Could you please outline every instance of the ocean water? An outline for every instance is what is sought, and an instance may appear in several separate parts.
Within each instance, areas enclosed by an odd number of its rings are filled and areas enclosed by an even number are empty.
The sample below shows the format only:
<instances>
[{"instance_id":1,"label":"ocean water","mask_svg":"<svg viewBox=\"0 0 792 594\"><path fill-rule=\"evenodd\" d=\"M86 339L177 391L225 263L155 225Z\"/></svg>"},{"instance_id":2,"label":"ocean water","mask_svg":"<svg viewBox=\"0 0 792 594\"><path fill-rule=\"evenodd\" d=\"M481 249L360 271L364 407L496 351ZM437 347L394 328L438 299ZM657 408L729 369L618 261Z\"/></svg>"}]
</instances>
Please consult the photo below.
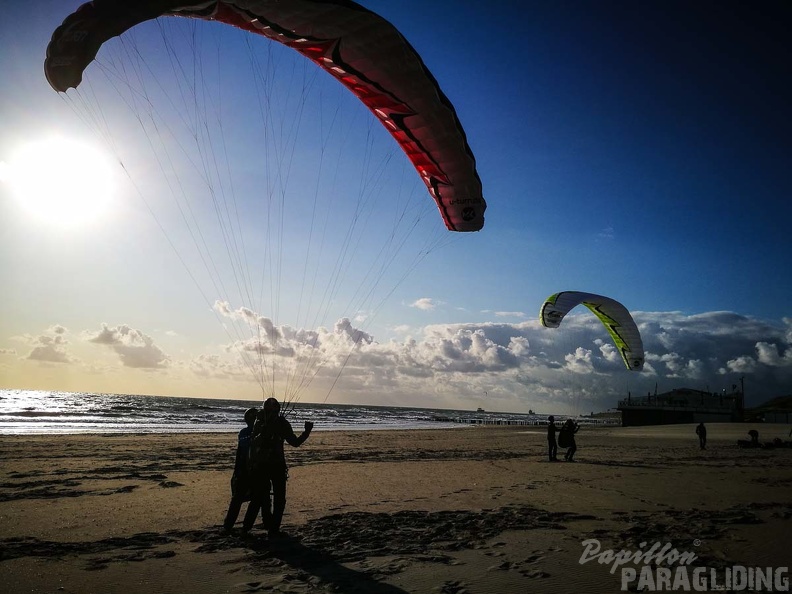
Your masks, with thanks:
<instances>
[{"instance_id":1,"label":"ocean water","mask_svg":"<svg viewBox=\"0 0 792 594\"><path fill-rule=\"evenodd\" d=\"M261 405L261 401L253 401L108 394L18 390L0 390L0 434L155 433L214 432L236 432L244 426L243 415L247 408ZM298 432L306 419L315 422L315 430L365 430L464 427L474 423L544 424L547 415L537 415L373 406L297 403L287 417Z\"/></svg>"}]
</instances>

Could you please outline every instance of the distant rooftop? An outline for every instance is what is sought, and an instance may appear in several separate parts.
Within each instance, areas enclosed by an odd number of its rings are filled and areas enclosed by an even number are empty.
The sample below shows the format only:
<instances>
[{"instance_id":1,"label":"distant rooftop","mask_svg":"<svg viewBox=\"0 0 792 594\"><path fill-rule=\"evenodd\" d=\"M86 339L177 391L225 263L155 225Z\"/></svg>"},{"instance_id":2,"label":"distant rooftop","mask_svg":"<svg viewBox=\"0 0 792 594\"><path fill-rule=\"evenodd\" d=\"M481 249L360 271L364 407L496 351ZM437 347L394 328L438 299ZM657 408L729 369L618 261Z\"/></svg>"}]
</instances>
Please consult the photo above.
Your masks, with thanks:
<instances>
[{"instance_id":1,"label":"distant rooftop","mask_svg":"<svg viewBox=\"0 0 792 594\"><path fill-rule=\"evenodd\" d=\"M629 396L625 399L620 400L617 408L621 409L635 407L657 407L679 409L712 410L725 411L738 410L742 405L742 393L738 391L728 393L703 391L690 388L678 388L671 391L655 395L651 394L644 396Z\"/></svg>"}]
</instances>

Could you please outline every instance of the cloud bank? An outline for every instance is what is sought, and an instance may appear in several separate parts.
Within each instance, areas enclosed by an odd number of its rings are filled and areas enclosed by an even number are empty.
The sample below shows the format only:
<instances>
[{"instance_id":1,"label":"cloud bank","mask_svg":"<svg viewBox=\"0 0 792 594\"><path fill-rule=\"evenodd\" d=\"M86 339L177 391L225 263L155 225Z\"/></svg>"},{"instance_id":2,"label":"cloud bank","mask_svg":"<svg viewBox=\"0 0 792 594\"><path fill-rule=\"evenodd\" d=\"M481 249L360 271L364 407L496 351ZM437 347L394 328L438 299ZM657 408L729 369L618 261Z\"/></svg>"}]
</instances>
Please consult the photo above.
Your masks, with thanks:
<instances>
[{"instance_id":1,"label":"cloud bank","mask_svg":"<svg viewBox=\"0 0 792 594\"><path fill-rule=\"evenodd\" d=\"M545 329L535 320L512 323L493 322L429 325L400 340L379 341L344 317L331 328L302 329L275 325L271 319L244 308L234 310L219 301L214 308L240 337L225 344L214 353L198 353L189 358L176 361L143 332L123 324L80 333L81 340L113 351L119 366L148 371L251 383L289 378L291 394L305 401L321 401L332 388L331 401L448 408L485 406L488 410L582 412L612 408L630 392L635 395L684 387L713 390L730 389L744 377L748 404L756 404L774 396L792 393L792 317L776 324L731 312L714 312L692 315L675 312L634 312L647 351L644 372L628 371L598 320L588 314L568 315L560 329ZM70 355L64 327L55 325L39 336L17 337L29 346L26 360L67 365L81 363Z\"/></svg>"},{"instance_id":2,"label":"cloud bank","mask_svg":"<svg viewBox=\"0 0 792 594\"><path fill-rule=\"evenodd\" d=\"M82 334L86 341L112 349L118 356L122 366L141 369L159 369L169 366L169 357L158 347L154 344L153 339L139 330L134 329L124 324L112 328L103 323L101 329L97 332L86 331Z\"/></svg>"}]
</instances>

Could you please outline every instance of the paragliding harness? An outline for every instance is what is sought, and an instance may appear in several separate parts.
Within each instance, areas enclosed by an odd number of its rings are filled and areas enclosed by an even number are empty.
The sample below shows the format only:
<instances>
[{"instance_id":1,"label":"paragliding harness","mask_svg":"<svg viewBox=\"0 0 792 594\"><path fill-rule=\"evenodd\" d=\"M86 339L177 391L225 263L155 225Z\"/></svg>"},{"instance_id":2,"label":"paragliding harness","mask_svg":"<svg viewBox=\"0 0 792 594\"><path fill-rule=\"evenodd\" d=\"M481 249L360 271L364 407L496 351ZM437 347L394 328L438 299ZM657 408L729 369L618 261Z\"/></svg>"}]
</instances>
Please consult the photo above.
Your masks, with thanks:
<instances>
[{"instance_id":1,"label":"paragliding harness","mask_svg":"<svg viewBox=\"0 0 792 594\"><path fill-rule=\"evenodd\" d=\"M283 471L288 477L288 469L280 452L280 446L281 439L278 434L276 426L280 419L280 415L270 424L257 420L254 426L253 435L251 439L248 460L248 468L249 476L253 477L268 474L274 471Z\"/></svg>"},{"instance_id":2,"label":"paragliding harness","mask_svg":"<svg viewBox=\"0 0 792 594\"><path fill-rule=\"evenodd\" d=\"M231 479L231 485L232 497L239 498L242 502L251 500L249 457L250 450L251 432L249 429L245 435L245 428L240 433L234 472Z\"/></svg>"},{"instance_id":3,"label":"paragliding harness","mask_svg":"<svg viewBox=\"0 0 792 594\"><path fill-rule=\"evenodd\" d=\"M558 437L558 446L562 448L567 448L572 446L573 434L567 427L563 426L562 427L559 432Z\"/></svg>"},{"instance_id":4,"label":"paragliding harness","mask_svg":"<svg viewBox=\"0 0 792 594\"><path fill-rule=\"evenodd\" d=\"M576 433L577 423L564 423L559 431L558 440L558 446L563 448L567 448L572 447L574 440L574 434Z\"/></svg>"}]
</instances>

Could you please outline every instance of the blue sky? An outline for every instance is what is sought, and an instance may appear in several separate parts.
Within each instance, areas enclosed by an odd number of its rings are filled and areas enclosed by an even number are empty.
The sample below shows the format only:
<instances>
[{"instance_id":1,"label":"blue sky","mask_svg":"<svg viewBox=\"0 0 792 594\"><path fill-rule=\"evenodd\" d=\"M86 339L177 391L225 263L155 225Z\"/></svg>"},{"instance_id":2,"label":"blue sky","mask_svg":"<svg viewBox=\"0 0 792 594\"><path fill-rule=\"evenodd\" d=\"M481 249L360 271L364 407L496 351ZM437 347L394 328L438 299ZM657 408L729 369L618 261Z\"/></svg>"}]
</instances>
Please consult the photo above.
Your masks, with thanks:
<instances>
[{"instance_id":1,"label":"blue sky","mask_svg":"<svg viewBox=\"0 0 792 594\"><path fill-rule=\"evenodd\" d=\"M477 161L488 205L483 231L448 237L421 182L384 130L338 84L298 57L277 56L281 68L273 79L272 117L295 121L292 98L303 96L307 107L289 159L290 192L304 198L321 189L321 200L340 200L376 176L375 205L408 202L421 223L400 253L407 267L427 238L439 243L403 281L401 263L382 275L377 288L386 299L380 307L350 307L340 295L320 320L293 311L307 258L301 255L310 208L295 197L280 241L285 272L272 281L281 299L251 309L278 325L320 333L327 361L301 399L323 401L340 365L345 368L327 401L563 412L609 408L625 394L682 387L719 390L744 376L750 402L792 392L792 277L789 273L792 153L790 8L783 3L690 2L405 2L362 4L391 21L415 47L455 107ZM0 382L7 387L257 398L262 390L238 364L232 343L246 342L223 331L240 320L241 299L211 312L217 293L197 262L187 243L167 204L152 218L139 196L158 205L164 186L154 173L154 155L108 94L99 101L130 178L118 172L114 207L104 220L77 230L42 224L21 211L8 184L0 184L0 266L7 290L0 311ZM19 145L54 133L98 142L71 106L96 105L86 90L66 101L49 88L42 73L44 51L52 31L78 2L39 2L33 7L11 6L0 26L4 54L0 100L0 162L10 162ZM629 373L612 358L607 337L587 311L580 311L564 334L538 328L535 315L545 297L560 290L582 290L611 296L630 308L641 328L649 365L642 374ZM234 143L234 185L241 202L253 207L262 187L276 183L255 140ZM206 48L223 36L222 76L207 65L206 73L252 88L244 33L204 28ZM394 225L392 215L372 206L351 267L360 272ZM240 139L253 118L242 93L229 96L228 136ZM335 352L346 334L334 321L345 317L371 340L351 355ZM151 29L142 29L133 41L144 50L157 41ZM251 255L266 252L264 232L250 238ZM111 49L99 56L106 64L124 62L123 54ZM354 271L340 281L346 290L362 287ZM102 93L100 72L89 69L85 76ZM316 174L320 146L327 147L321 176ZM342 237L343 225L330 217L327 225ZM267 40L256 38L251 45L264 52ZM192 184L184 168L177 179ZM173 117L161 103L162 118ZM295 91L310 80L310 91Z\"/></svg>"}]
</instances>

